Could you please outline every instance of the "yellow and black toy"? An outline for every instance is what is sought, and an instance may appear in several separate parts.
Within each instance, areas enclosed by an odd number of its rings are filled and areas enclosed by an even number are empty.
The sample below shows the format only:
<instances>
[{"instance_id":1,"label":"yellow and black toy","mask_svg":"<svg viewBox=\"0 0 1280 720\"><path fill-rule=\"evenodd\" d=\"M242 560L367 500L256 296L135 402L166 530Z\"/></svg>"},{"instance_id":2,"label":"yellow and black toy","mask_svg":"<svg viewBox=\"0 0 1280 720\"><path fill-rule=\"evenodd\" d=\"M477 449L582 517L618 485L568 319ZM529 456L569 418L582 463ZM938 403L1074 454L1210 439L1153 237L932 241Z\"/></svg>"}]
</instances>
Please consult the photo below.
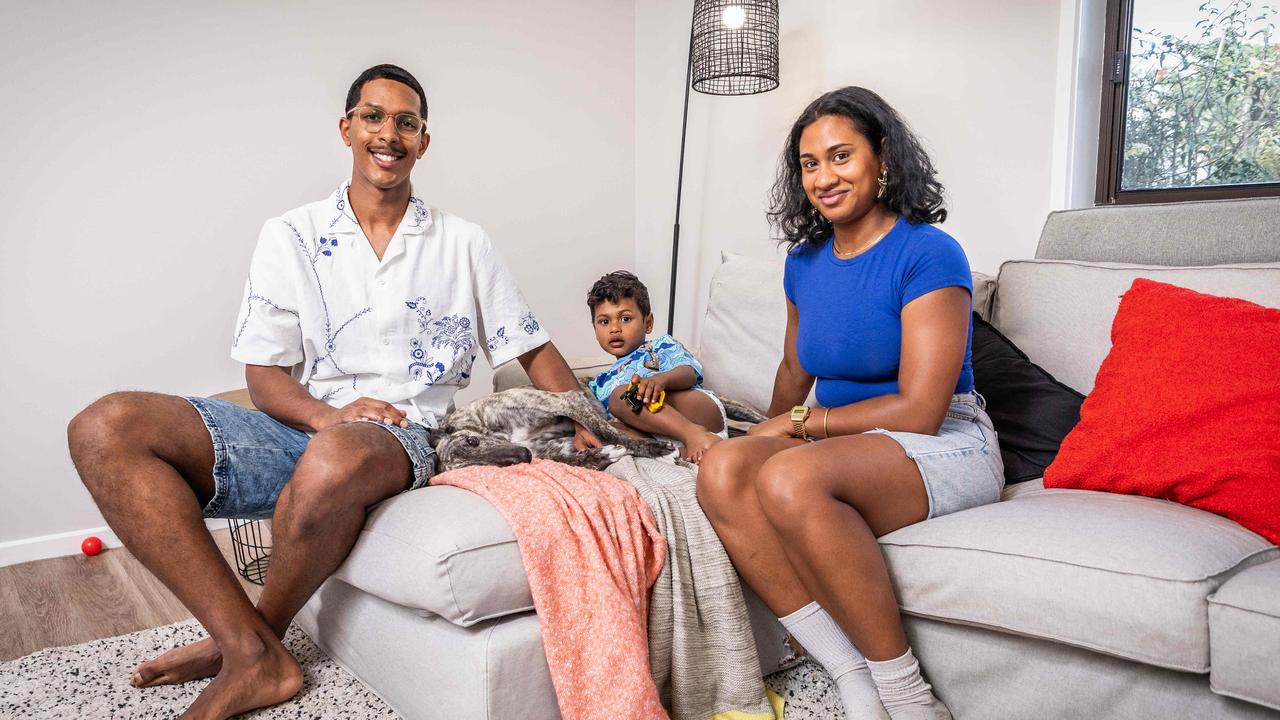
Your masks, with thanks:
<instances>
[{"instance_id":1,"label":"yellow and black toy","mask_svg":"<svg viewBox=\"0 0 1280 720\"><path fill-rule=\"evenodd\" d=\"M629 404L634 414L639 414L641 410L645 405L644 401L637 397L638 385L636 382L632 382L628 385L628 389L619 397ZM662 390L657 400L647 405L648 409L650 413L656 413L663 407L665 399L665 390Z\"/></svg>"}]
</instances>

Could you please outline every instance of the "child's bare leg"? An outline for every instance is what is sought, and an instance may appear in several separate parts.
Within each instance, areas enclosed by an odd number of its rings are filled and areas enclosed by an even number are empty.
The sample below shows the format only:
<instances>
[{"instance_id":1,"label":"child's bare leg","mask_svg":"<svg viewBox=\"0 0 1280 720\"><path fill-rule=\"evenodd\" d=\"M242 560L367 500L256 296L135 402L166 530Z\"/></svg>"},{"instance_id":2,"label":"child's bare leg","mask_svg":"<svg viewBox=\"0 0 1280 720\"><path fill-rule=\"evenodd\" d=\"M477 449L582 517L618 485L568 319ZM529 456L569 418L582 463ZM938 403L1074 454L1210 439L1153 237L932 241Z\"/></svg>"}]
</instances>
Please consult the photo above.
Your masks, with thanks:
<instances>
[{"instance_id":1,"label":"child's bare leg","mask_svg":"<svg viewBox=\"0 0 1280 720\"><path fill-rule=\"evenodd\" d=\"M676 438L685 446L684 458L696 463L710 446L721 439L705 427L693 420L681 411L682 406L700 419L708 420L706 406L710 406L716 428L722 427L719 411L714 402L704 394L696 391L680 391L667 393L665 404L657 413L651 413L643 407L639 413L633 412L629 403L620 398L626 390L625 386L615 390L610 397L609 410L623 423L631 427L648 433ZM695 398L683 398L690 395L699 395L705 406Z\"/></svg>"},{"instance_id":2,"label":"child's bare leg","mask_svg":"<svg viewBox=\"0 0 1280 720\"><path fill-rule=\"evenodd\" d=\"M617 417L608 420L609 424L628 436L641 439L652 439L652 435L640 431L629 426Z\"/></svg>"},{"instance_id":3,"label":"child's bare leg","mask_svg":"<svg viewBox=\"0 0 1280 720\"><path fill-rule=\"evenodd\" d=\"M710 447L722 439L717 433L724 429L724 418L718 404L704 392L690 389L667 394L665 403L682 414L704 431L685 445L691 462L699 464L703 456Z\"/></svg>"}]
</instances>

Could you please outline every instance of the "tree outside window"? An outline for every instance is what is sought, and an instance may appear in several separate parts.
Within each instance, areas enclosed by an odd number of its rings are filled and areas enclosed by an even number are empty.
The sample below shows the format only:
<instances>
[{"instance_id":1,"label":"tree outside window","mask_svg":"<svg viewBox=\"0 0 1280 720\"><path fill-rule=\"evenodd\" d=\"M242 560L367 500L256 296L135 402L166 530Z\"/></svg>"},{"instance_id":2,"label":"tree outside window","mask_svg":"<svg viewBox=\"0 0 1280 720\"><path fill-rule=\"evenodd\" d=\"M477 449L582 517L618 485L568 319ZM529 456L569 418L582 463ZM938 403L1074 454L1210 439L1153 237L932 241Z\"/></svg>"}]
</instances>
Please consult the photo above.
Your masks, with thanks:
<instances>
[{"instance_id":1,"label":"tree outside window","mask_svg":"<svg viewBox=\"0 0 1280 720\"><path fill-rule=\"evenodd\" d=\"M1100 202L1156 201L1280 193L1280 48L1275 26L1280 14L1275 6L1251 0L1208 0L1200 4L1186 0L1115 0L1109 30L1115 34L1108 80L1104 85L1104 120L1099 180Z\"/></svg>"}]
</instances>

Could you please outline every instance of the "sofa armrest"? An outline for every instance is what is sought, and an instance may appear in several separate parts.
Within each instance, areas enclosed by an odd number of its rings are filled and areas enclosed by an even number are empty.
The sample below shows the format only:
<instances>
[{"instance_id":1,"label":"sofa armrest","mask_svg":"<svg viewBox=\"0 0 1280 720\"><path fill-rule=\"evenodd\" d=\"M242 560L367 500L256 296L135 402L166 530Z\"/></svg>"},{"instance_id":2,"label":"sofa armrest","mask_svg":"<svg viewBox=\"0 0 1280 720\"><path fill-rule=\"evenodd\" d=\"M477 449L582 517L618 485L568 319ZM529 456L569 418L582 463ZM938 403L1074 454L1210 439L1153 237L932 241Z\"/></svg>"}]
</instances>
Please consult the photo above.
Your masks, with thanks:
<instances>
[{"instance_id":1,"label":"sofa armrest","mask_svg":"<svg viewBox=\"0 0 1280 720\"><path fill-rule=\"evenodd\" d=\"M507 363L498 369L493 376L493 392L499 392L503 390L531 385L531 381L521 364L517 361ZM577 378L592 378L611 367L613 359L604 360L597 356L588 358L568 358L567 362Z\"/></svg>"},{"instance_id":2,"label":"sofa armrest","mask_svg":"<svg viewBox=\"0 0 1280 720\"><path fill-rule=\"evenodd\" d=\"M973 311L978 313L981 318L989 322L992 301L996 284L996 278L980 272L972 272L972 279L973 284L972 307Z\"/></svg>"}]
</instances>

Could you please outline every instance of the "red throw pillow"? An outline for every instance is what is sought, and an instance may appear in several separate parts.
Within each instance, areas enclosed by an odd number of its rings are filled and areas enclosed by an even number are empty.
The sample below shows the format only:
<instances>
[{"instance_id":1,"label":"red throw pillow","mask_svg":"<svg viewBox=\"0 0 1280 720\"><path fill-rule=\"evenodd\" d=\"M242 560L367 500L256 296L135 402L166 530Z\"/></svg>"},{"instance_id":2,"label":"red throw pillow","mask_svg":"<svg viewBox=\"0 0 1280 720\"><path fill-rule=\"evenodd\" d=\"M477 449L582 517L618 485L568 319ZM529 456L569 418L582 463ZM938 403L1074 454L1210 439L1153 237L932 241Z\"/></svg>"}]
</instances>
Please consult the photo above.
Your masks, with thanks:
<instances>
[{"instance_id":1,"label":"red throw pillow","mask_svg":"<svg viewBox=\"0 0 1280 720\"><path fill-rule=\"evenodd\" d=\"M1083 402L1078 425L1065 437L1057 457L1044 474L1045 487L1088 489L1163 498L1228 517L1274 543L1280 544L1280 311L1238 299L1214 296L1139 278L1123 296L1112 327L1112 349L1100 367L1093 392Z\"/></svg>"}]
</instances>

